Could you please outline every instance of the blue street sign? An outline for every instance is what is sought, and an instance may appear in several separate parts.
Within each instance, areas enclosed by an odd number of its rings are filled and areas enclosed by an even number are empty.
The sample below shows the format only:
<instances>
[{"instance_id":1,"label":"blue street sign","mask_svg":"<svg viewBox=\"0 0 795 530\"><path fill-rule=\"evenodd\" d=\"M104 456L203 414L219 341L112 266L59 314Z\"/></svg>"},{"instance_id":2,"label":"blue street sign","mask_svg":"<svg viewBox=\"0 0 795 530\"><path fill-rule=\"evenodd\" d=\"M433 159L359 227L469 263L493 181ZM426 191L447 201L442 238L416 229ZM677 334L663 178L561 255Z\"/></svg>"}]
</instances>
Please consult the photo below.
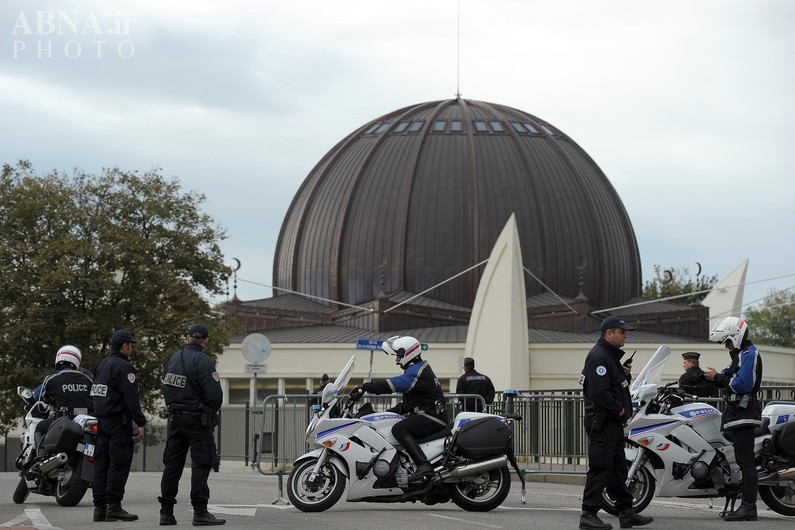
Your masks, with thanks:
<instances>
[{"instance_id":1,"label":"blue street sign","mask_svg":"<svg viewBox=\"0 0 795 530\"><path fill-rule=\"evenodd\" d=\"M381 349L381 346L384 340L377 339L373 339L361 338L357 340L356 345L356 349L361 350L377 351Z\"/></svg>"}]
</instances>

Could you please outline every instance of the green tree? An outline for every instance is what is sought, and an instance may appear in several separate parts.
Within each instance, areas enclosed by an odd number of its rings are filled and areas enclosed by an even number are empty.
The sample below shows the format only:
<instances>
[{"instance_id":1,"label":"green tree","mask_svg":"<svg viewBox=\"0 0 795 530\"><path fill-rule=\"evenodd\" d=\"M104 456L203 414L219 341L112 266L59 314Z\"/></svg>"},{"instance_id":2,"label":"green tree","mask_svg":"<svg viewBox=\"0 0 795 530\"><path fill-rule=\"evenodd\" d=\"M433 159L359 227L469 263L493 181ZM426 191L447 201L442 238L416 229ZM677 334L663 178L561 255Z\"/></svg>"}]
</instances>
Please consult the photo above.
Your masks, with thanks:
<instances>
[{"instance_id":1,"label":"green tree","mask_svg":"<svg viewBox=\"0 0 795 530\"><path fill-rule=\"evenodd\" d=\"M15 394L16 385L35 387L54 367L54 354L63 343L77 345L83 352L82 366L92 370L109 351L109 339L114 329L129 329L138 341L132 361L138 372L142 401L147 412L154 413L161 394L160 365L165 358L180 347L190 323L203 320L213 333L208 353L218 353L228 341L227 325L206 299L222 292L230 271L224 264L219 243L226 235L200 208L206 197L194 192L184 192L176 179L166 179L156 170L142 174L109 168L98 175L77 171L70 175L55 171L38 176L29 162L22 161L13 166L4 164L0 176L0 367L0 433L7 431L21 415L20 400Z\"/></svg>"},{"instance_id":2,"label":"green tree","mask_svg":"<svg viewBox=\"0 0 795 530\"><path fill-rule=\"evenodd\" d=\"M771 290L765 297L758 308L754 306L749 307L746 312L745 319L749 325L751 338L753 342L770 346L795 347L795 290L791 288L782 290Z\"/></svg>"},{"instance_id":3,"label":"green tree","mask_svg":"<svg viewBox=\"0 0 795 530\"><path fill-rule=\"evenodd\" d=\"M654 265L655 276L653 280L645 282L643 289L643 296L650 299L656 299L680 296L671 300L673 302L690 305L702 301L710 289L714 287L718 280L717 275L705 276L698 274L694 277L687 268L670 268L664 269L659 265ZM695 293L690 296L682 296L690 293Z\"/></svg>"}]
</instances>

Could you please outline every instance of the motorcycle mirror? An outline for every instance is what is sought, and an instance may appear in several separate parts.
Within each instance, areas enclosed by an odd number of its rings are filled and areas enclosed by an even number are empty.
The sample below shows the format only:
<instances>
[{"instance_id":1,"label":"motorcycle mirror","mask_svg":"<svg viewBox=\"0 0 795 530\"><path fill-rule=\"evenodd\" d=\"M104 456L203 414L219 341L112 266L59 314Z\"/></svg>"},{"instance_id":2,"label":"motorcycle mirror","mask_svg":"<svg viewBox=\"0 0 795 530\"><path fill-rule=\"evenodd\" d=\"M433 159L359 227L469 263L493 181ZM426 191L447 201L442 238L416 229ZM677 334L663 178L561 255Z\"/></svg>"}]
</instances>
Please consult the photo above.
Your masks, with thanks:
<instances>
[{"instance_id":1,"label":"motorcycle mirror","mask_svg":"<svg viewBox=\"0 0 795 530\"><path fill-rule=\"evenodd\" d=\"M17 390L18 395L24 399L30 399L32 398L34 394L33 390L30 389L25 387L19 386L18 385Z\"/></svg>"}]
</instances>

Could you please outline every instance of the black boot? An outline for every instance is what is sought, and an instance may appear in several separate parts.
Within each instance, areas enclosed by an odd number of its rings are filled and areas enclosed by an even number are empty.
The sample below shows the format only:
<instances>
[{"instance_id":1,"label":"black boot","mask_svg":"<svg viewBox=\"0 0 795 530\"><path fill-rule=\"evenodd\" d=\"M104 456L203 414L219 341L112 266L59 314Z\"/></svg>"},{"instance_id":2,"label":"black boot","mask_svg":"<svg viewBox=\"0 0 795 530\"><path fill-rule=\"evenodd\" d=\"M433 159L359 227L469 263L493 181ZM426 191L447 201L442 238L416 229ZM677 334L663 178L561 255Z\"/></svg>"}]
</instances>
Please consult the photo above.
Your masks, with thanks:
<instances>
[{"instance_id":1,"label":"black boot","mask_svg":"<svg viewBox=\"0 0 795 530\"><path fill-rule=\"evenodd\" d=\"M161 508L160 513L160 518L159 525L163 526L176 525L177 523L175 516L173 515L173 511L169 511Z\"/></svg>"},{"instance_id":2,"label":"black boot","mask_svg":"<svg viewBox=\"0 0 795 530\"><path fill-rule=\"evenodd\" d=\"M419 445L413 437L404 437L400 442L403 448L417 465L416 471L408 477L409 483L424 482L432 476L433 472L433 468L429 463L424 453Z\"/></svg>"},{"instance_id":3,"label":"black boot","mask_svg":"<svg viewBox=\"0 0 795 530\"><path fill-rule=\"evenodd\" d=\"M94 507L93 518L93 522L102 522L106 520L107 505L97 505Z\"/></svg>"},{"instance_id":4,"label":"black boot","mask_svg":"<svg viewBox=\"0 0 795 530\"><path fill-rule=\"evenodd\" d=\"M225 524L226 520L225 519L217 518L212 514L208 512L206 508L203 509L199 508L194 508L193 520L192 521L193 526L208 526L221 525Z\"/></svg>"},{"instance_id":5,"label":"black boot","mask_svg":"<svg viewBox=\"0 0 795 530\"><path fill-rule=\"evenodd\" d=\"M120 504L109 504L107 508L106 514L105 521L111 522L118 521L134 521L139 519L138 515L129 513L122 508Z\"/></svg>"},{"instance_id":6,"label":"black boot","mask_svg":"<svg viewBox=\"0 0 795 530\"><path fill-rule=\"evenodd\" d=\"M598 530L610 530L613 528L611 524L603 522L594 512L583 511L580 517L579 529Z\"/></svg>"},{"instance_id":7,"label":"black boot","mask_svg":"<svg viewBox=\"0 0 795 530\"><path fill-rule=\"evenodd\" d=\"M629 509L620 511L619 518L620 528L631 528L635 526L643 526L653 522L653 518L641 515L635 512L634 508L629 508Z\"/></svg>"},{"instance_id":8,"label":"black boot","mask_svg":"<svg viewBox=\"0 0 795 530\"><path fill-rule=\"evenodd\" d=\"M757 514L756 505L758 489L758 477L756 471L748 471L742 470L742 501L739 509L727 513L724 517L724 521L753 521L757 520Z\"/></svg>"}]
</instances>

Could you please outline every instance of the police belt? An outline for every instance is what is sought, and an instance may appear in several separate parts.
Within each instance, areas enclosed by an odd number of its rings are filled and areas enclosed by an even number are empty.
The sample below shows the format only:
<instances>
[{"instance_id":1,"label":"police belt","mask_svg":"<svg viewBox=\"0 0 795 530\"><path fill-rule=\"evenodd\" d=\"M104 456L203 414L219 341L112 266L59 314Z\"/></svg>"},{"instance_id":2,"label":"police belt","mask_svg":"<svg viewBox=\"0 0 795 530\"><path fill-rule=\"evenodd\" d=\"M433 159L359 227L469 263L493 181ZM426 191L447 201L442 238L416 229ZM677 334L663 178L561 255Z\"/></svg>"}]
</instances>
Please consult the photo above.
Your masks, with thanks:
<instances>
[{"instance_id":1,"label":"police belt","mask_svg":"<svg viewBox=\"0 0 795 530\"><path fill-rule=\"evenodd\" d=\"M183 416L188 417L199 418L203 415L201 411L193 410L187 410L175 409L169 408L169 416L172 417Z\"/></svg>"},{"instance_id":2,"label":"police belt","mask_svg":"<svg viewBox=\"0 0 795 530\"><path fill-rule=\"evenodd\" d=\"M756 400L756 398L754 394L731 394L725 398L726 402L736 402L742 400L744 396L748 396L749 402L757 401Z\"/></svg>"}]
</instances>

